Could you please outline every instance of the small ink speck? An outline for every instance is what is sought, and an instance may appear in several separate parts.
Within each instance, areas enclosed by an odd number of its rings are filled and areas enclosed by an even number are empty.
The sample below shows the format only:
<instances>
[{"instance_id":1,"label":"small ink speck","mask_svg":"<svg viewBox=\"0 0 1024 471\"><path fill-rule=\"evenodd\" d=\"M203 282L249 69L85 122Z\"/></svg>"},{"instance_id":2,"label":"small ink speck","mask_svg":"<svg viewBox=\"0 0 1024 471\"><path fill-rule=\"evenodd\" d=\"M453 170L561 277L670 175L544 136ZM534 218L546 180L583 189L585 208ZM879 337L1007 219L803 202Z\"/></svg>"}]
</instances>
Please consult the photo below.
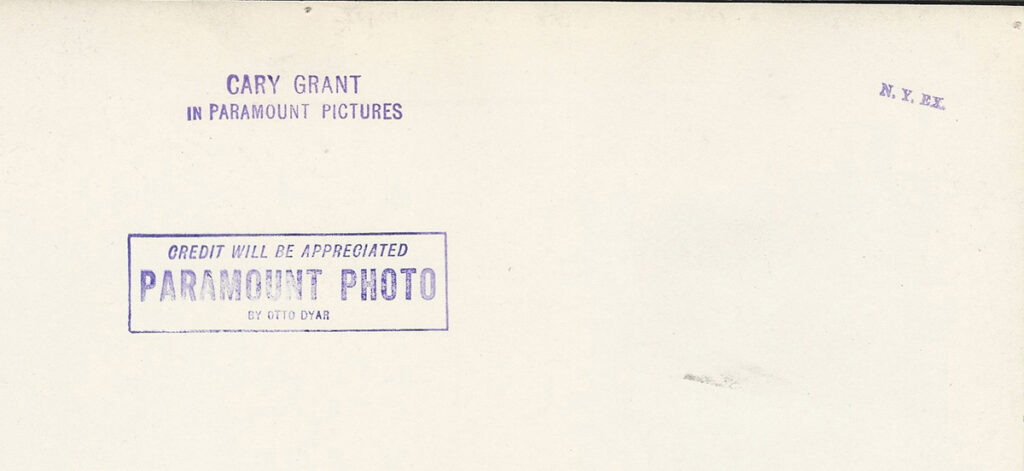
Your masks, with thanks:
<instances>
[{"instance_id":1,"label":"small ink speck","mask_svg":"<svg viewBox=\"0 0 1024 471\"><path fill-rule=\"evenodd\" d=\"M305 13L310 13L312 8L307 6L307 7L304 8Z\"/></svg>"},{"instance_id":2,"label":"small ink speck","mask_svg":"<svg viewBox=\"0 0 1024 471\"><path fill-rule=\"evenodd\" d=\"M1022 26L1022 22L1020 21L1015 21L1013 24L1013 28L1016 29L1020 30Z\"/></svg>"}]
</instances>

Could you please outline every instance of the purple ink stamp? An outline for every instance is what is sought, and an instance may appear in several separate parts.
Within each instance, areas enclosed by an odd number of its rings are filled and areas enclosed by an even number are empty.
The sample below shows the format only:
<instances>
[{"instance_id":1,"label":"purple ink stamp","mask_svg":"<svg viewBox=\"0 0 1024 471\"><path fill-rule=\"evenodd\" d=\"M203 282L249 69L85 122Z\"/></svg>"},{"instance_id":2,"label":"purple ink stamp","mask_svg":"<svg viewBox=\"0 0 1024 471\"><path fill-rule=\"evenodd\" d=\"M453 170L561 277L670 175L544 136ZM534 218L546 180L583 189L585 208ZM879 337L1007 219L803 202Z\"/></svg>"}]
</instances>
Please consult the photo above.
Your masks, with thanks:
<instances>
[{"instance_id":1,"label":"purple ink stamp","mask_svg":"<svg viewBox=\"0 0 1024 471\"><path fill-rule=\"evenodd\" d=\"M401 232L393 233L182 234L128 234L129 306L128 330L133 333L276 332L405 331L448 331L447 235L443 232Z\"/></svg>"}]
</instances>

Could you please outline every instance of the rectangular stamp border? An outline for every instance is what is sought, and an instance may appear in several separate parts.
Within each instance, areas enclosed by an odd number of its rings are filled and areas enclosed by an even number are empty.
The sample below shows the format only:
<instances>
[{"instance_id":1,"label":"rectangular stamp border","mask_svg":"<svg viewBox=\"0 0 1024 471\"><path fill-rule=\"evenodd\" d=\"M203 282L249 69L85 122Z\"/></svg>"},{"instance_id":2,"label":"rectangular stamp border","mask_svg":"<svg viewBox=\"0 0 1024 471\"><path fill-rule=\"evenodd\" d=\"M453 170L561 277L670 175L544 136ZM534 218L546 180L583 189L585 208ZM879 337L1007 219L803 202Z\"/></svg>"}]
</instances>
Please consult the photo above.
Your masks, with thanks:
<instances>
[{"instance_id":1,"label":"rectangular stamp border","mask_svg":"<svg viewBox=\"0 0 1024 471\"><path fill-rule=\"evenodd\" d=\"M163 234L131 233L127 234L128 272L128 330L130 334L169 333L183 334L192 333L276 333L299 332L313 333L322 332L404 332L449 331L448 277L448 255L447 232L439 231L432 232L379 232L357 233L210 233L206 234L192 233L171 233ZM237 237L309 236L381 236L384 235L443 235L444 241L445 276L445 328L374 329L205 329L183 330L133 330L131 325L132 315L131 292L132 281L131 262L131 242L133 238Z\"/></svg>"}]
</instances>

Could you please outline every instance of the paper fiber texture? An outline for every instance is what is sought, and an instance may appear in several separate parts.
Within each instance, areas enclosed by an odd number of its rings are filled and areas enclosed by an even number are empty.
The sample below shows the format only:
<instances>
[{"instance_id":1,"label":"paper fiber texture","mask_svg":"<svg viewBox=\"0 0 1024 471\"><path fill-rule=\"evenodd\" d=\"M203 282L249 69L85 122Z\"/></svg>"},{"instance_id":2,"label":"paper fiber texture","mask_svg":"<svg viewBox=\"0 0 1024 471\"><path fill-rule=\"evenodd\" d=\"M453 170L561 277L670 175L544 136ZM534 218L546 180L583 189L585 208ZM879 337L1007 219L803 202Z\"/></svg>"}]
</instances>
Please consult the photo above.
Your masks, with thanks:
<instances>
[{"instance_id":1,"label":"paper fiber texture","mask_svg":"<svg viewBox=\"0 0 1024 471\"><path fill-rule=\"evenodd\" d=\"M3 320L0 336L0 468L115 470L244 469L478 470L482 469L899 470L1022 470L1022 309L1024 305L1024 11L1019 7L597 3L157 3L8 1L0 7L0 196Z\"/></svg>"}]
</instances>

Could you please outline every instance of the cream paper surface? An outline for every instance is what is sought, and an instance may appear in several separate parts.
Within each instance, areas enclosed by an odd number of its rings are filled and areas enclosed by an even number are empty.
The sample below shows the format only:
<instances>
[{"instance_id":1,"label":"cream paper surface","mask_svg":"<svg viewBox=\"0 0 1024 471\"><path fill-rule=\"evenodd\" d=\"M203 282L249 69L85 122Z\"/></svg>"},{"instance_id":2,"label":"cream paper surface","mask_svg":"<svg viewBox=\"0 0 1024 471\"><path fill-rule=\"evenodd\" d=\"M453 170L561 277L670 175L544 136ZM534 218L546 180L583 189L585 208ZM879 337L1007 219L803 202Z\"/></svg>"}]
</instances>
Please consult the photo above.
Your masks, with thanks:
<instances>
[{"instance_id":1,"label":"cream paper surface","mask_svg":"<svg viewBox=\"0 0 1024 471\"><path fill-rule=\"evenodd\" d=\"M116 470L243 469L478 470L482 469L903 470L1022 470L1022 309L1024 305L1024 10L1012 7L662 4L150 3L9 1L0 4L0 181L3 322L0 337L0 468ZM439 331L132 333L128 330L129 288L142 274L128 271L128 234L396 233L444 232L447 244L448 329ZM307 119L212 119L210 105L308 104ZM322 106L346 103L400 103L401 119L324 119ZM358 92L298 94L295 76L309 77L358 75ZM280 76L275 94L230 94L232 74L255 88L255 75ZM237 309L225 301L192 313L196 322ZM187 120L191 106L200 108L203 119Z\"/></svg>"}]
</instances>

